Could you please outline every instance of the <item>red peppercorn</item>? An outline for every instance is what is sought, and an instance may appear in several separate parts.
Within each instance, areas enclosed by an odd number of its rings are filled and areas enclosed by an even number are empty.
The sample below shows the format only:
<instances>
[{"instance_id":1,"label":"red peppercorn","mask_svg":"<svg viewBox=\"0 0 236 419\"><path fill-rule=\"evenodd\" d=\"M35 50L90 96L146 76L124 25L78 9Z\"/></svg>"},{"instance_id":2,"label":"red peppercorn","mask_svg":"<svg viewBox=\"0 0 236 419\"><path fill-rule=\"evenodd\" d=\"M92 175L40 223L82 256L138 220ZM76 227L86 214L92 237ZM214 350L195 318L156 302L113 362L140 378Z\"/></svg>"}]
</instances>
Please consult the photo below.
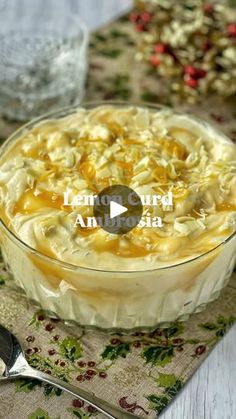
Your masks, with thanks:
<instances>
[{"instance_id":1,"label":"red peppercorn","mask_svg":"<svg viewBox=\"0 0 236 419\"><path fill-rule=\"evenodd\" d=\"M236 24L234 23L230 23L232 24L228 24L227 27L227 31L230 37L236 37Z\"/></svg>"},{"instance_id":2,"label":"red peppercorn","mask_svg":"<svg viewBox=\"0 0 236 419\"><path fill-rule=\"evenodd\" d=\"M176 344L181 344L185 341L183 339L179 338L175 338L174 340L173 338L173 343Z\"/></svg>"},{"instance_id":3,"label":"red peppercorn","mask_svg":"<svg viewBox=\"0 0 236 419\"><path fill-rule=\"evenodd\" d=\"M92 370L88 370L87 369L86 374L92 377L95 375L96 375L96 371Z\"/></svg>"},{"instance_id":4,"label":"red peppercorn","mask_svg":"<svg viewBox=\"0 0 236 419\"><path fill-rule=\"evenodd\" d=\"M79 361L78 364L79 367L83 368L87 365L86 362L82 361Z\"/></svg>"},{"instance_id":5,"label":"red peppercorn","mask_svg":"<svg viewBox=\"0 0 236 419\"><path fill-rule=\"evenodd\" d=\"M155 52L162 54L168 52L168 46L166 44L162 43L157 43L154 48Z\"/></svg>"},{"instance_id":6,"label":"red peppercorn","mask_svg":"<svg viewBox=\"0 0 236 419\"><path fill-rule=\"evenodd\" d=\"M30 342L34 342L35 338L32 336L27 336L26 339L26 341L30 343Z\"/></svg>"},{"instance_id":7,"label":"red peppercorn","mask_svg":"<svg viewBox=\"0 0 236 419\"><path fill-rule=\"evenodd\" d=\"M58 341L60 337L59 335L55 335L53 338L54 341Z\"/></svg>"},{"instance_id":8,"label":"red peppercorn","mask_svg":"<svg viewBox=\"0 0 236 419\"><path fill-rule=\"evenodd\" d=\"M52 356L56 354L56 350L54 349L52 349L48 351L48 353L51 357Z\"/></svg>"},{"instance_id":9,"label":"red peppercorn","mask_svg":"<svg viewBox=\"0 0 236 419\"><path fill-rule=\"evenodd\" d=\"M30 348L26 350L26 352L29 356L30 355L34 352L33 349Z\"/></svg>"},{"instance_id":10,"label":"red peppercorn","mask_svg":"<svg viewBox=\"0 0 236 419\"><path fill-rule=\"evenodd\" d=\"M118 345L120 342L120 340L116 338L115 338L111 340L111 344L114 345Z\"/></svg>"},{"instance_id":11,"label":"red peppercorn","mask_svg":"<svg viewBox=\"0 0 236 419\"><path fill-rule=\"evenodd\" d=\"M135 334L134 335L138 337L142 337L146 335L145 334L144 332L135 332Z\"/></svg>"},{"instance_id":12,"label":"red peppercorn","mask_svg":"<svg viewBox=\"0 0 236 419\"><path fill-rule=\"evenodd\" d=\"M210 14L212 14L214 11L214 6L210 3L206 4L205 4L203 8L205 13Z\"/></svg>"},{"instance_id":13,"label":"red peppercorn","mask_svg":"<svg viewBox=\"0 0 236 419\"><path fill-rule=\"evenodd\" d=\"M204 78L206 76L207 72L203 69L200 69L199 67L198 72L198 78Z\"/></svg>"},{"instance_id":14,"label":"red peppercorn","mask_svg":"<svg viewBox=\"0 0 236 419\"><path fill-rule=\"evenodd\" d=\"M42 315L40 315L37 317L38 321L44 321L45 317Z\"/></svg>"},{"instance_id":15,"label":"red peppercorn","mask_svg":"<svg viewBox=\"0 0 236 419\"><path fill-rule=\"evenodd\" d=\"M106 379L105 378L107 377L107 373L102 371L102 372L99 373L99 377L102 378Z\"/></svg>"},{"instance_id":16,"label":"red peppercorn","mask_svg":"<svg viewBox=\"0 0 236 419\"><path fill-rule=\"evenodd\" d=\"M146 31L146 24L141 22L140 22L136 24L136 29L140 32Z\"/></svg>"},{"instance_id":17,"label":"red peppercorn","mask_svg":"<svg viewBox=\"0 0 236 419\"><path fill-rule=\"evenodd\" d=\"M60 361L60 366L63 367L67 364L63 361L61 363Z\"/></svg>"},{"instance_id":18,"label":"red peppercorn","mask_svg":"<svg viewBox=\"0 0 236 419\"><path fill-rule=\"evenodd\" d=\"M45 373L51 375L51 370L47 369L46 371L45 369Z\"/></svg>"},{"instance_id":19,"label":"red peppercorn","mask_svg":"<svg viewBox=\"0 0 236 419\"><path fill-rule=\"evenodd\" d=\"M177 348L177 351L182 352L184 350L182 346L181 346Z\"/></svg>"},{"instance_id":20,"label":"red peppercorn","mask_svg":"<svg viewBox=\"0 0 236 419\"><path fill-rule=\"evenodd\" d=\"M206 52L210 50L212 46L210 42L208 41L206 41L203 45L202 49Z\"/></svg>"},{"instance_id":21,"label":"red peppercorn","mask_svg":"<svg viewBox=\"0 0 236 419\"><path fill-rule=\"evenodd\" d=\"M91 362L88 362L88 366L91 367L95 367L96 366L96 362L93 361L89 361Z\"/></svg>"},{"instance_id":22,"label":"red peppercorn","mask_svg":"<svg viewBox=\"0 0 236 419\"><path fill-rule=\"evenodd\" d=\"M77 376L76 379L77 381L81 382L85 380L84 376L81 374Z\"/></svg>"},{"instance_id":23,"label":"red peppercorn","mask_svg":"<svg viewBox=\"0 0 236 419\"><path fill-rule=\"evenodd\" d=\"M226 120L226 118L222 115L214 113L209 114L211 115L211 116L216 122L220 123L224 123Z\"/></svg>"},{"instance_id":24,"label":"red peppercorn","mask_svg":"<svg viewBox=\"0 0 236 419\"><path fill-rule=\"evenodd\" d=\"M184 73L188 75L192 78L197 78L198 76L198 69L195 67L191 65L187 65L189 66L186 66L184 70L186 72Z\"/></svg>"},{"instance_id":25,"label":"red peppercorn","mask_svg":"<svg viewBox=\"0 0 236 419\"><path fill-rule=\"evenodd\" d=\"M87 407L87 411L90 413L96 413L97 411L98 410L94 407L90 405Z\"/></svg>"},{"instance_id":26,"label":"red peppercorn","mask_svg":"<svg viewBox=\"0 0 236 419\"><path fill-rule=\"evenodd\" d=\"M140 348L141 347L141 343L137 341L138 342L134 342L133 345L135 348Z\"/></svg>"},{"instance_id":27,"label":"red peppercorn","mask_svg":"<svg viewBox=\"0 0 236 419\"><path fill-rule=\"evenodd\" d=\"M140 16L142 21L146 23L150 22L151 18L151 14L149 12L145 11L143 12L142 12Z\"/></svg>"},{"instance_id":28,"label":"red peppercorn","mask_svg":"<svg viewBox=\"0 0 236 419\"><path fill-rule=\"evenodd\" d=\"M137 20L139 19L139 14L136 12L132 12L130 15L130 21L134 23L138 21Z\"/></svg>"},{"instance_id":29,"label":"red peppercorn","mask_svg":"<svg viewBox=\"0 0 236 419\"><path fill-rule=\"evenodd\" d=\"M196 354L199 355L203 355L201 354L205 353L206 349L206 346L202 345L201 345L197 347L195 351Z\"/></svg>"},{"instance_id":30,"label":"red peppercorn","mask_svg":"<svg viewBox=\"0 0 236 419\"><path fill-rule=\"evenodd\" d=\"M195 89L196 87L197 89L198 84L198 80L192 77L189 77L185 79L185 83L190 87Z\"/></svg>"},{"instance_id":31,"label":"red peppercorn","mask_svg":"<svg viewBox=\"0 0 236 419\"><path fill-rule=\"evenodd\" d=\"M49 325L48 323L45 327L45 330L49 332L53 331L54 329L53 325L49 323Z\"/></svg>"},{"instance_id":32,"label":"red peppercorn","mask_svg":"<svg viewBox=\"0 0 236 419\"><path fill-rule=\"evenodd\" d=\"M74 399L72 403L73 407L78 408L80 408L84 406L84 401L78 399Z\"/></svg>"},{"instance_id":33,"label":"red peppercorn","mask_svg":"<svg viewBox=\"0 0 236 419\"><path fill-rule=\"evenodd\" d=\"M40 349L38 347L34 347L33 349L34 353L36 353L40 352Z\"/></svg>"},{"instance_id":34,"label":"red peppercorn","mask_svg":"<svg viewBox=\"0 0 236 419\"><path fill-rule=\"evenodd\" d=\"M206 72L204 69L198 68L191 65L189 65L184 68L185 74L186 74L192 78L196 79L203 78L205 77L207 73Z\"/></svg>"},{"instance_id":35,"label":"red peppercorn","mask_svg":"<svg viewBox=\"0 0 236 419\"><path fill-rule=\"evenodd\" d=\"M150 59L152 65L156 67L159 66L160 62L160 58L156 55L152 55Z\"/></svg>"}]
</instances>

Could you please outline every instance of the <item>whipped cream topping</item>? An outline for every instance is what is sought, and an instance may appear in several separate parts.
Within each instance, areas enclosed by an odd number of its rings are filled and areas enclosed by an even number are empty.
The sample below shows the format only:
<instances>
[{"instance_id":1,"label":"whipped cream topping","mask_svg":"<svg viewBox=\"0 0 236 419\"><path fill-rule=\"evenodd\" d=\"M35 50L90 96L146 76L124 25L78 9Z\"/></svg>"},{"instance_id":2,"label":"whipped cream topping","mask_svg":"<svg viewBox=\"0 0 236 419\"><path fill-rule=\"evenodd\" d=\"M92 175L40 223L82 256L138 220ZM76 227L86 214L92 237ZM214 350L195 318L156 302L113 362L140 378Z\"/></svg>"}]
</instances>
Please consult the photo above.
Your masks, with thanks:
<instances>
[{"instance_id":1,"label":"whipped cream topping","mask_svg":"<svg viewBox=\"0 0 236 419\"><path fill-rule=\"evenodd\" d=\"M48 256L79 266L109 270L144 270L177 264L207 252L222 242L236 230L236 148L233 143L210 127L189 116L176 114L169 110L158 111L140 107L116 107L108 105L89 110L80 108L71 115L59 119L43 121L21 135L15 143L10 145L0 160L0 215L6 224L22 241ZM138 226L125 235L117 236L109 233L100 228L92 229L75 228L74 224L78 213L85 217L94 215L91 206L67 207L63 206L63 193L68 192L72 195L96 195L104 188L116 184L123 184L133 188L139 195L151 195L173 193L174 206L172 211L165 212L161 206L144 206L144 213L162 217L164 226L160 228Z\"/></svg>"}]
</instances>

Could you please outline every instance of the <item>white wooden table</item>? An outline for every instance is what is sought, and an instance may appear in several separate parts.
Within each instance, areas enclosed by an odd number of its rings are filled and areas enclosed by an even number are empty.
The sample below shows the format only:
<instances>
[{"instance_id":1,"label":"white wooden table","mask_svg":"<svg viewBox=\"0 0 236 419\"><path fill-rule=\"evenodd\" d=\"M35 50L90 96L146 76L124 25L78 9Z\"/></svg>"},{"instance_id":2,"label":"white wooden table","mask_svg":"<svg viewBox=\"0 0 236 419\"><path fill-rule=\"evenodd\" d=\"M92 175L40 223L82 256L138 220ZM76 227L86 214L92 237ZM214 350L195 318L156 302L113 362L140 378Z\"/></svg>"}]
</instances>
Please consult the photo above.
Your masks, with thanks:
<instances>
[{"instance_id":1,"label":"white wooden table","mask_svg":"<svg viewBox=\"0 0 236 419\"><path fill-rule=\"evenodd\" d=\"M236 362L235 358L236 352L236 325L216 347L203 364L196 372L184 389L162 415L162 419L236 419ZM132 5L132 0L68 0L73 8L79 9L82 18L88 26L90 30L96 29L115 17L129 9Z\"/></svg>"}]
</instances>

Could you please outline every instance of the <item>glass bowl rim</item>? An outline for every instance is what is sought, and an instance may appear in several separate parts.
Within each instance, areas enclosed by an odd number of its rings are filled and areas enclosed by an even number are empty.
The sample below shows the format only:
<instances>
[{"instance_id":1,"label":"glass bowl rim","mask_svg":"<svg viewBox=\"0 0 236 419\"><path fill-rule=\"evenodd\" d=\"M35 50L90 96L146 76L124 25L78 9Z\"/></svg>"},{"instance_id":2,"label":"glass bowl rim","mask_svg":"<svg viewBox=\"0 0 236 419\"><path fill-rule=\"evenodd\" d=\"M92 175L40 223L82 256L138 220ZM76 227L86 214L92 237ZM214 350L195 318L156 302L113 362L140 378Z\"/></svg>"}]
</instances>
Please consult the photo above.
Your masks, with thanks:
<instances>
[{"instance_id":1,"label":"glass bowl rim","mask_svg":"<svg viewBox=\"0 0 236 419\"><path fill-rule=\"evenodd\" d=\"M165 105L148 102L133 102L113 100L109 101L104 101L87 101L71 106L65 107L56 111L52 111L33 119L20 127L7 138L0 147L0 154L4 154L5 150L11 142L18 139L20 135L24 133L24 131L29 130L38 123L51 118L62 118L75 112L80 109L93 109L100 106L105 106L136 107L170 111L175 114L189 117L202 125L208 126L230 142L233 143L232 140L223 133L213 124L209 124L208 122L189 113L180 112ZM232 240L236 235L236 230L224 240L208 251L184 261L165 266L150 269L126 270L112 270L92 268L84 266L75 265L71 263L60 260L47 255L30 246L22 240L8 228L0 216L0 228L5 232L9 239L20 247L45 261L59 266L67 270L76 271L95 272L99 273L110 274L112 273L125 275L134 274L142 274L161 271L167 269L176 268L203 258L208 255L209 255Z\"/></svg>"}]
</instances>

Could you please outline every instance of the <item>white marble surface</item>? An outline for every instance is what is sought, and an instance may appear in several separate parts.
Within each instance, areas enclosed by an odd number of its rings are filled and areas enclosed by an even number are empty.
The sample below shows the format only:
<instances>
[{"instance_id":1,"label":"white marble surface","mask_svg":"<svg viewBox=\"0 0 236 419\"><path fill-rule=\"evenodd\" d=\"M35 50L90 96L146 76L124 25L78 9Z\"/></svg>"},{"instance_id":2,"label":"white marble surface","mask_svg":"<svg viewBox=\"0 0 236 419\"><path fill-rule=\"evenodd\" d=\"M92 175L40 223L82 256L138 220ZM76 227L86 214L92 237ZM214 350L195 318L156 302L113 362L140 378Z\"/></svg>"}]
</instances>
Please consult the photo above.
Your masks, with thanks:
<instances>
[{"instance_id":1,"label":"white marble surface","mask_svg":"<svg viewBox=\"0 0 236 419\"><path fill-rule=\"evenodd\" d=\"M236 354L236 325L229 332L215 348L205 361L196 372L177 397L161 416L161 419L236 419L236 364L235 360Z\"/></svg>"},{"instance_id":2,"label":"white marble surface","mask_svg":"<svg viewBox=\"0 0 236 419\"><path fill-rule=\"evenodd\" d=\"M236 325L215 348L203 364L195 373L183 390L161 416L162 419L236 419ZM97 28L129 8L133 2L129 0L71 0L74 4L74 6L79 8L80 14L90 29Z\"/></svg>"}]
</instances>

